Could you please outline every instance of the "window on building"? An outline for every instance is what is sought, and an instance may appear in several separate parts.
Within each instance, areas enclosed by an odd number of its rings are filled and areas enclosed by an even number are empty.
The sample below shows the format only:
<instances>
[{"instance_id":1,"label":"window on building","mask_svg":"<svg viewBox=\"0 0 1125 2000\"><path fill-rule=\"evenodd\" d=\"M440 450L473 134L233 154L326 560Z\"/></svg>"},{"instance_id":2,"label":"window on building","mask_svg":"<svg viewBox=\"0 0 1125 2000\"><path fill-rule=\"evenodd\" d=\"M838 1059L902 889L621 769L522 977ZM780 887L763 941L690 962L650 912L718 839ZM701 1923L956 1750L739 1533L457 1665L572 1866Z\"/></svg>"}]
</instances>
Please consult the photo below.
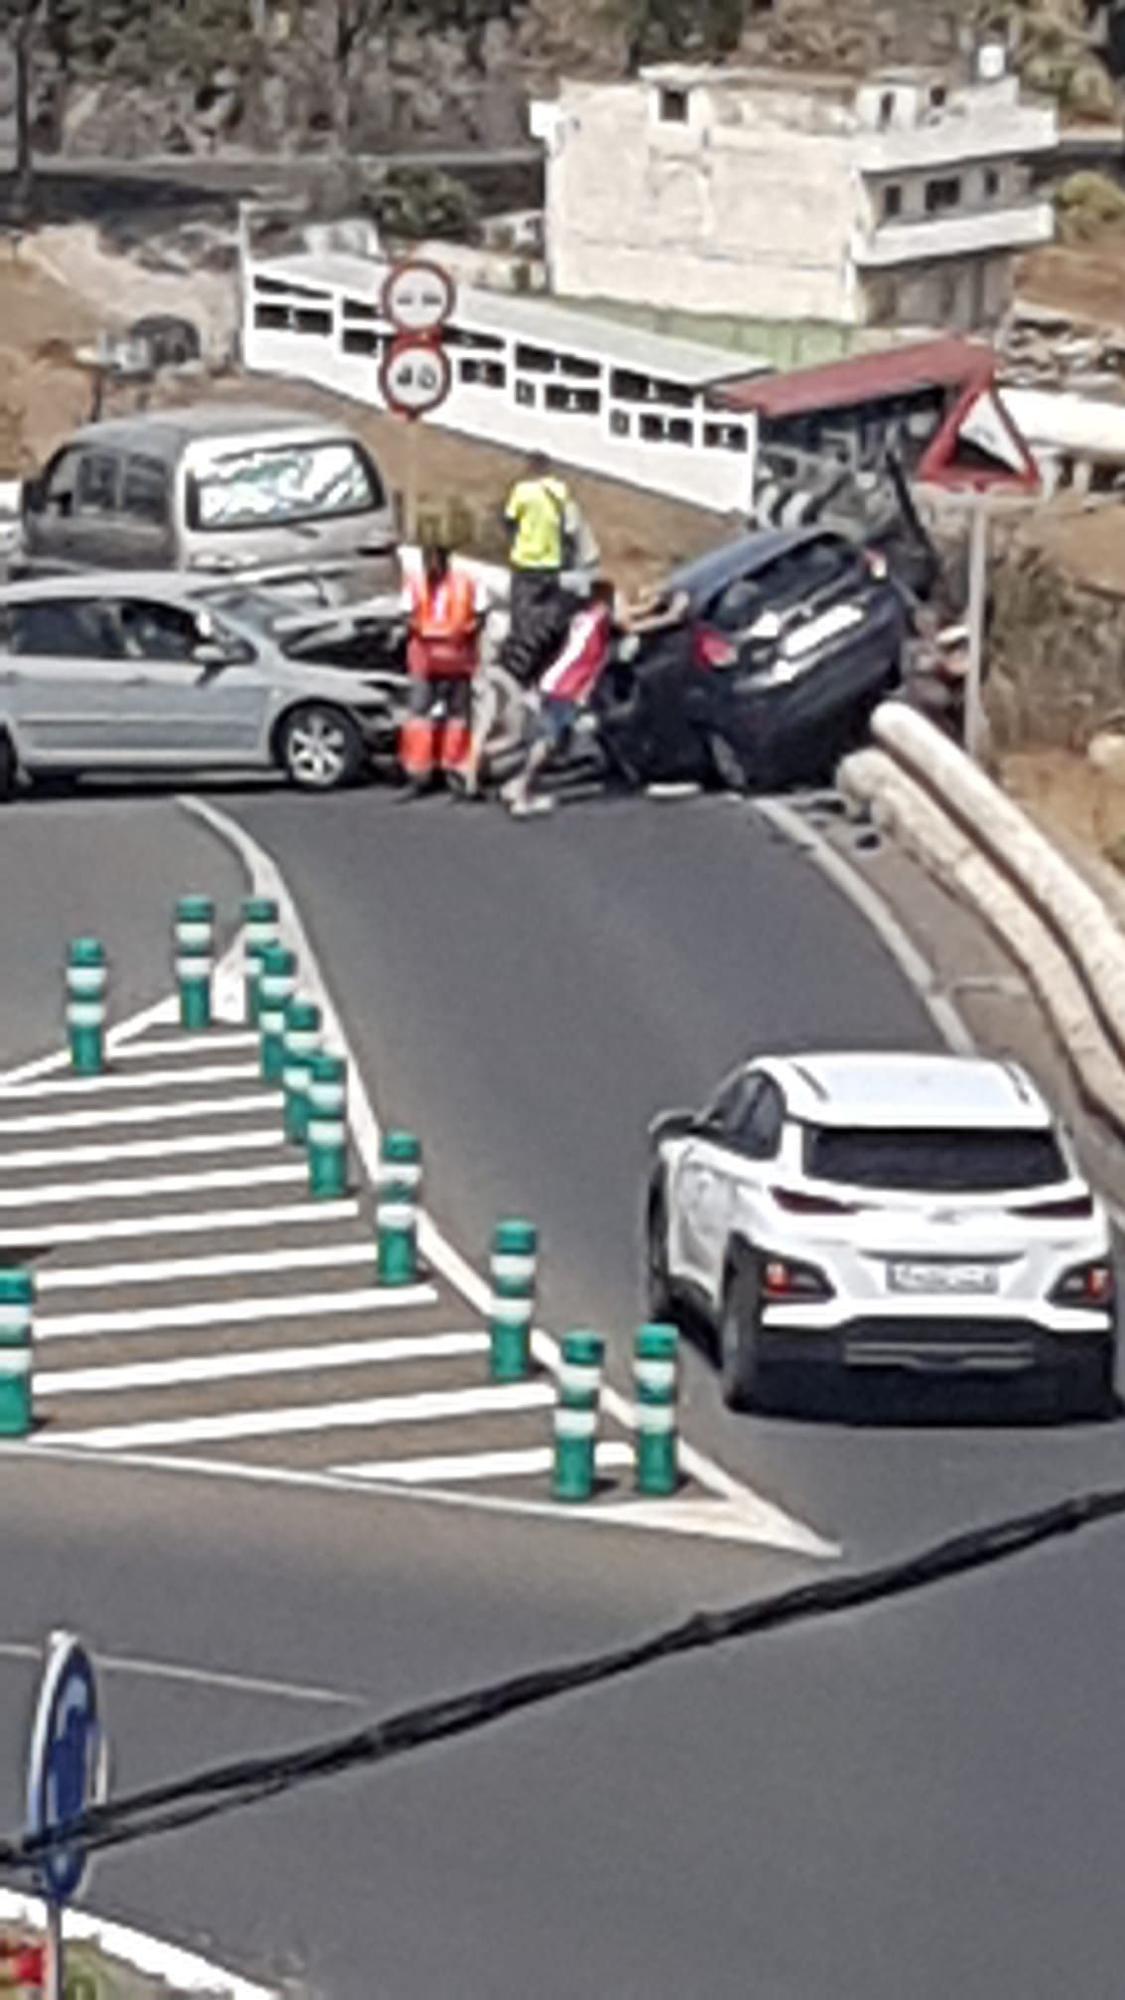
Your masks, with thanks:
<instances>
[{"instance_id":1,"label":"window on building","mask_svg":"<svg viewBox=\"0 0 1125 2000\"><path fill-rule=\"evenodd\" d=\"M888 91L881 94L879 109L879 126L884 129L890 125L893 119L895 107L895 95L893 91Z\"/></svg>"},{"instance_id":2,"label":"window on building","mask_svg":"<svg viewBox=\"0 0 1125 2000\"><path fill-rule=\"evenodd\" d=\"M364 327L345 327L342 336L342 349L347 354L370 357L381 354L384 344L382 337L374 328Z\"/></svg>"},{"instance_id":3,"label":"window on building","mask_svg":"<svg viewBox=\"0 0 1125 2000\"><path fill-rule=\"evenodd\" d=\"M523 406L533 406L536 401L536 386L532 383L524 381L516 381L514 393L516 403Z\"/></svg>"},{"instance_id":4,"label":"window on building","mask_svg":"<svg viewBox=\"0 0 1125 2000\"><path fill-rule=\"evenodd\" d=\"M555 371L556 357L551 350L520 343L516 347L515 359L517 367L531 371L543 373L551 373Z\"/></svg>"},{"instance_id":5,"label":"window on building","mask_svg":"<svg viewBox=\"0 0 1125 2000\"><path fill-rule=\"evenodd\" d=\"M631 431L631 418L627 413L619 410L614 410L610 412L609 427L611 435L618 437L627 437Z\"/></svg>"},{"instance_id":6,"label":"window on building","mask_svg":"<svg viewBox=\"0 0 1125 2000\"><path fill-rule=\"evenodd\" d=\"M662 86L659 93L659 122L684 124L688 122L689 114L689 95L687 90Z\"/></svg>"},{"instance_id":7,"label":"window on building","mask_svg":"<svg viewBox=\"0 0 1125 2000\"><path fill-rule=\"evenodd\" d=\"M998 169L991 167L985 169L983 179L985 197L990 199L994 198L1000 193L1000 175Z\"/></svg>"},{"instance_id":8,"label":"window on building","mask_svg":"<svg viewBox=\"0 0 1125 2000\"><path fill-rule=\"evenodd\" d=\"M748 448L748 438L745 426L735 423L707 422L703 427L703 444L705 449L723 449L745 453Z\"/></svg>"},{"instance_id":9,"label":"window on building","mask_svg":"<svg viewBox=\"0 0 1125 2000\"><path fill-rule=\"evenodd\" d=\"M927 180L925 188L925 206L927 215L935 215L958 206L961 198L961 179L955 175Z\"/></svg>"},{"instance_id":10,"label":"window on building","mask_svg":"<svg viewBox=\"0 0 1125 2000\"><path fill-rule=\"evenodd\" d=\"M639 419L639 435L643 441L654 443L670 443L690 446L693 441L693 428L690 419L667 418L653 414L642 414Z\"/></svg>"},{"instance_id":11,"label":"window on building","mask_svg":"<svg viewBox=\"0 0 1125 2000\"><path fill-rule=\"evenodd\" d=\"M899 216L902 210L902 188L900 184L894 183L889 183L884 186L882 194L882 214L884 220L891 220Z\"/></svg>"},{"instance_id":12,"label":"window on building","mask_svg":"<svg viewBox=\"0 0 1125 2000\"><path fill-rule=\"evenodd\" d=\"M544 396L545 407L553 411L565 414L597 414L602 403L598 390L574 388L560 384L548 384Z\"/></svg>"},{"instance_id":13,"label":"window on building","mask_svg":"<svg viewBox=\"0 0 1125 2000\"><path fill-rule=\"evenodd\" d=\"M504 388L506 381L506 370L503 364L488 360L467 358L460 361L458 367L459 380L464 384L482 386L493 388Z\"/></svg>"},{"instance_id":14,"label":"window on building","mask_svg":"<svg viewBox=\"0 0 1125 2000\"><path fill-rule=\"evenodd\" d=\"M943 85L933 85L929 92L929 102L932 109L940 109L944 107L947 101L947 88Z\"/></svg>"}]
</instances>

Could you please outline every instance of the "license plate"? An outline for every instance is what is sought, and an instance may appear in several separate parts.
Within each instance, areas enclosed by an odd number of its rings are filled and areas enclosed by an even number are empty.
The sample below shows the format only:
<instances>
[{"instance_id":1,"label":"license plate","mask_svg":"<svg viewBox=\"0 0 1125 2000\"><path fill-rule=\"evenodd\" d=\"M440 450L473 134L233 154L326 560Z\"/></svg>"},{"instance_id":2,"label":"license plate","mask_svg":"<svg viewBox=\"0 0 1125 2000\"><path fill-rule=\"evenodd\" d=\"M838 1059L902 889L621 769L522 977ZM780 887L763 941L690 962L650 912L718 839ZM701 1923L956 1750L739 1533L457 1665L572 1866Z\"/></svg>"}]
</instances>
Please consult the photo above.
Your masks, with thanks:
<instances>
[{"instance_id":1,"label":"license plate","mask_svg":"<svg viewBox=\"0 0 1125 2000\"><path fill-rule=\"evenodd\" d=\"M888 1286L894 1292L912 1294L990 1294L998 1291L998 1273L995 1267L987 1264L914 1261L896 1261L890 1263L888 1269Z\"/></svg>"}]
</instances>

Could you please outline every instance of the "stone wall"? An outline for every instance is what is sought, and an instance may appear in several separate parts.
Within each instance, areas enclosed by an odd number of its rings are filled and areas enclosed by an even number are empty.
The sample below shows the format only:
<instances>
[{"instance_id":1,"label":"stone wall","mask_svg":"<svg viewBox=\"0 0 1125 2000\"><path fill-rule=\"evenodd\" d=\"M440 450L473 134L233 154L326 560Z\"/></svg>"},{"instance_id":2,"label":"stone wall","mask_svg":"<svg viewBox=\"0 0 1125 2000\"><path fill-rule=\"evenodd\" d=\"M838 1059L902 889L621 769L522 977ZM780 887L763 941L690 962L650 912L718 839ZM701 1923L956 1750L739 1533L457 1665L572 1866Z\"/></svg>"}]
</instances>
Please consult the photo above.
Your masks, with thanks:
<instances>
[{"instance_id":1,"label":"stone wall","mask_svg":"<svg viewBox=\"0 0 1125 2000\"><path fill-rule=\"evenodd\" d=\"M1125 716L1125 577L1119 584L1111 574L1085 574L1067 555L1068 532L1046 538L1037 532L1018 534L998 546L992 568L987 702L998 751L1045 747L1083 750L1094 733L1113 718ZM1074 537L1092 533L1125 546L1125 508L1112 507L1091 523L1075 518Z\"/></svg>"}]
</instances>

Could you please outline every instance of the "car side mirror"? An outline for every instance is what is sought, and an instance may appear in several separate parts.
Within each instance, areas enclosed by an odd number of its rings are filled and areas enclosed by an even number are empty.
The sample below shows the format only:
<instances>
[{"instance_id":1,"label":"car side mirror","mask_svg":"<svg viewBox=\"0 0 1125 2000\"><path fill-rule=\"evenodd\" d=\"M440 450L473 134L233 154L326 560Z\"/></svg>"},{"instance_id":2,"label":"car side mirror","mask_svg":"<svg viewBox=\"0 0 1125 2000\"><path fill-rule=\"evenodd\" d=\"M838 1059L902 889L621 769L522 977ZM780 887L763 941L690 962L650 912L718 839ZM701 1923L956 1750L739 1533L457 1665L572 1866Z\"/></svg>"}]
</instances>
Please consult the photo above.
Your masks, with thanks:
<instances>
[{"instance_id":1,"label":"car side mirror","mask_svg":"<svg viewBox=\"0 0 1125 2000\"><path fill-rule=\"evenodd\" d=\"M656 1143L686 1136L699 1126L700 1120L695 1112L681 1109L674 1109L659 1114L650 1124L648 1129L651 1140Z\"/></svg>"},{"instance_id":2,"label":"car side mirror","mask_svg":"<svg viewBox=\"0 0 1125 2000\"><path fill-rule=\"evenodd\" d=\"M39 475L31 475L23 481L21 491L21 504L23 513L37 514L43 511L45 497L43 483Z\"/></svg>"}]
</instances>

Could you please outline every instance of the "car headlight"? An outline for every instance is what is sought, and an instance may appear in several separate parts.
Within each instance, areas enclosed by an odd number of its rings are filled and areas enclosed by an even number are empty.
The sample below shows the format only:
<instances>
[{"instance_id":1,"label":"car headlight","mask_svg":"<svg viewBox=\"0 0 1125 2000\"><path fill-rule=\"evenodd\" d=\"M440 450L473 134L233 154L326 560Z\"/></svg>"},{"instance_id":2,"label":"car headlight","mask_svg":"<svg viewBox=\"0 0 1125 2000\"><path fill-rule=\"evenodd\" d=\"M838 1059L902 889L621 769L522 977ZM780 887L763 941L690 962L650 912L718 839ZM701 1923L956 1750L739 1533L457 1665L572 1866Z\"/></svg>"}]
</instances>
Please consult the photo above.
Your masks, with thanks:
<instances>
[{"instance_id":1,"label":"car headlight","mask_svg":"<svg viewBox=\"0 0 1125 2000\"><path fill-rule=\"evenodd\" d=\"M1057 1281L1050 1295L1052 1302L1058 1305L1099 1310L1104 1310L1113 1304L1116 1291L1115 1274L1112 1262L1107 1259L1094 1259L1072 1266Z\"/></svg>"}]
</instances>

